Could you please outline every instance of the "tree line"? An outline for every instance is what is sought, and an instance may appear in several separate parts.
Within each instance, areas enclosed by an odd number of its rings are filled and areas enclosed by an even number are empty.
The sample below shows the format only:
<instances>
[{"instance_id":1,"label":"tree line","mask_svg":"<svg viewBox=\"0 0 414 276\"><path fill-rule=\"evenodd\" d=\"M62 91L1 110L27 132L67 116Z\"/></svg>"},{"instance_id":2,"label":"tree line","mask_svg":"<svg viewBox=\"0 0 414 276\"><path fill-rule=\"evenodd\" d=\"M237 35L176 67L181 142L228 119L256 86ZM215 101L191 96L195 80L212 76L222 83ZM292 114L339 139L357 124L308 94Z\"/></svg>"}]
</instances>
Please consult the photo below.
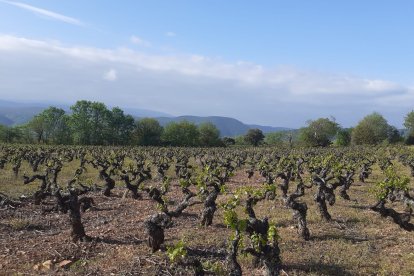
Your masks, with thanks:
<instances>
[{"instance_id":1,"label":"tree line","mask_svg":"<svg viewBox=\"0 0 414 276\"><path fill-rule=\"evenodd\" d=\"M130 115L125 114L123 110L117 107L108 109L104 103L82 100L70 107L71 111L68 115L63 109L51 106L35 116L26 124L14 127L0 126L0 142L11 143L81 145L122 145L145 146L182 146L207 147L237 145L276 145L299 146L312 146L323 147L331 145L343 146L354 145L374 145L384 143L399 143L414 144L414 110L407 114L404 121L406 132L403 136L396 127L389 125L386 119L380 114L376 112L366 116L354 128L343 128L332 118L322 118L308 121L306 126L298 130L276 132L265 134L259 129L250 129L244 136L220 138L220 132L214 124L208 122L197 125L188 121L172 122L163 127L155 118L145 118L136 120Z\"/></svg>"},{"instance_id":2,"label":"tree line","mask_svg":"<svg viewBox=\"0 0 414 276\"><path fill-rule=\"evenodd\" d=\"M50 107L33 117L29 122L24 125L13 127L0 126L0 141L11 143L31 143L57 145L125 145L148 146L222 146L223 142L220 138L220 133L216 126L211 123L203 123L198 126L188 121L172 122L162 127L156 119L146 118L136 120L130 115L125 114L122 109L116 107L109 109L102 103L82 100L70 107L71 113L67 114L62 108Z\"/></svg>"},{"instance_id":3,"label":"tree line","mask_svg":"<svg viewBox=\"0 0 414 276\"><path fill-rule=\"evenodd\" d=\"M379 113L375 112L364 117L355 127L349 128L343 128L336 122L334 118L319 118L315 120L309 120L306 126L296 130L292 130L282 131L264 134L258 129L250 129L246 135L236 137L233 139L225 138L224 142L227 144L231 143L237 145L252 145L289 146L321 147L332 146L367 145L389 144L404 143L410 145L414 144L414 110L406 115L404 125L407 128L402 132L394 126L390 125L384 117Z\"/></svg>"},{"instance_id":4,"label":"tree line","mask_svg":"<svg viewBox=\"0 0 414 276\"><path fill-rule=\"evenodd\" d=\"M414 144L414 110L405 117L404 125L406 129L404 134L394 126L390 125L384 117L379 113L375 112L364 117L355 127L347 128L343 128L336 122L334 118L321 118L314 120L307 121L307 126L300 129L293 134L290 132L283 132L268 134L263 140L268 144L279 144L294 143L305 146L324 147L331 145L341 146L356 145L367 145L390 144L401 143Z\"/></svg>"}]
</instances>

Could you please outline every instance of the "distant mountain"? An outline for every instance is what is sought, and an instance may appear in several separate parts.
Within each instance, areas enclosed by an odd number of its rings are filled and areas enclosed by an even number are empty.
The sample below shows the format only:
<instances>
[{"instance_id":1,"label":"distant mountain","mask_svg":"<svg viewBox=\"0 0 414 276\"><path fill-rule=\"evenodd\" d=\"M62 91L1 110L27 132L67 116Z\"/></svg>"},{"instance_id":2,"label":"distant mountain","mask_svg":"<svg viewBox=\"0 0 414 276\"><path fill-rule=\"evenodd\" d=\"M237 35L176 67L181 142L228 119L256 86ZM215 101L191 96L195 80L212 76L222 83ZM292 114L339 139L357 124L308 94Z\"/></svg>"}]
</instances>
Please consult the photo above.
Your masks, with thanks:
<instances>
[{"instance_id":1,"label":"distant mountain","mask_svg":"<svg viewBox=\"0 0 414 276\"><path fill-rule=\"evenodd\" d=\"M27 122L37 114L43 110L48 107L43 105L20 103L5 101L0 100L0 124L9 126L23 124Z\"/></svg>"},{"instance_id":2,"label":"distant mountain","mask_svg":"<svg viewBox=\"0 0 414 276\"><path fill-rule=\"evenodd\" d=\"M137 108L120 108L127 114L131 115L135 117L171 117L172 115L165 113L152 110L143 109Z\"/></svg>"},{"instance_id":3,"label":"distant mountain","mask_svg":"<svg viewBox=\"0 0 414 276\"><path fill-rule=\"evenodd\" d=\"M197 125L204 122L210 122L214 124L220 131L222 137L226 136L231 137L246 134L249 129L253 128L257 128L261 130L265 133L275 132L280 131L286 130L290 130L289 128L281 127L275 127L256 125L249 125L242 122L236 119L227 117L213 116L204 117L194 116L188 116L170 117L155 117L160 123L163 126L171 122L178 122L184 120L191 122Z\"/></svg>"},{"instance_id":4,"label":"distant mountain","mask_svg":"<svg viewBox=\"0 0 414 276\"><path fill-rule=\"evenodd\" d=\"M0 116L0 125L4 125L9 126L13 124L13 121L5 116L1 115Z\"/></svg>"}]
</instances>

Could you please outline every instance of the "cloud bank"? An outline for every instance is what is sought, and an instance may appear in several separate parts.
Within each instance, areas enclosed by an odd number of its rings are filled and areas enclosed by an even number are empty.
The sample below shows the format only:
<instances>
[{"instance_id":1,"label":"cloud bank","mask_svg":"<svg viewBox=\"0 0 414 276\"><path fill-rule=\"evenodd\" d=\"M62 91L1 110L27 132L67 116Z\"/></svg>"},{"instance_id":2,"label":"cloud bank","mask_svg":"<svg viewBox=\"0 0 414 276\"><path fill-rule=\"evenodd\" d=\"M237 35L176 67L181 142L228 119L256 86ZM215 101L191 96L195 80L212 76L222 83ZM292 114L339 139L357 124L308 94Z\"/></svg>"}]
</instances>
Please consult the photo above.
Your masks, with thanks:
<instances>
[{"instance_id":1,"label":"cloud bank","mask_svg":"<svg viewBox=\"0 0 414 276\"><path fill-rule=\"evenodd\" d=\"M88 47L76 47L59 43L5 35L0 35L0 98L11 100L42 101L72 103L79 99L86 99L102 101L109 105L118 105L122 107L136 107L156 110L177 115L189 114L196 115L215 115L235 117L248 123L258 123L279 126L300 127L309 119L334 115L338 122L345 126L354 124L365 115L373 111L378 111L385 115L391 123L401 126L404 115L413 108L414 92L411 88L384 79L371 79L348 75L307 71L287 66L271 68L243 61L228 62L218 58L190 54L174 55L155 55L127 48L107 49Z\"/></svg>"}]
</instances>

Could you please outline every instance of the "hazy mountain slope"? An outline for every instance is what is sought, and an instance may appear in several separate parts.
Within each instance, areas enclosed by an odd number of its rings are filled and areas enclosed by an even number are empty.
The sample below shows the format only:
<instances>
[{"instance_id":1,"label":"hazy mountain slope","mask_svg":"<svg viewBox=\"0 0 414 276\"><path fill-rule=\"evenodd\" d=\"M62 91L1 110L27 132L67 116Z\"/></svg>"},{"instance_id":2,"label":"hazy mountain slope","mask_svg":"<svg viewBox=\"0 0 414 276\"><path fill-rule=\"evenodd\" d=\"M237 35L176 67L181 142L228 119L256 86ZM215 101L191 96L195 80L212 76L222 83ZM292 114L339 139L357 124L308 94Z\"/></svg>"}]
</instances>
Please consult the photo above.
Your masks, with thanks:
<instances>
[{"instance_id":1,"label":"hazy mountain slope","mask_svg":"<svg viewBox=\"0 0 414 276\"><path fill-rule=\"evenodd\" d=\"M198 125L203 122L210 122L214 124L220 130L221 136L234 136L243 135L251 128L257 128L261 129L265 133L274 132L284 130L288 130L288 128L280 127L273 127L257 125L249 125L245 124L240 121L233 118L216 116L201 117L197 116L188 116L170 117L161 117L155 118L164 126L171 122L178 122L184 120L192 122Z\"/></svg>"},{"instance_id":2,"label":"hazy mountain slope","mask_svg":"<svg viewBox=\"0 0 414 276\"><path fill-rule=\"evenodd\" d=\"M0 125L4 125L9 126L13 124L13 121L10 119L2 115L0 115Z\"/></svg>"}]
</instances>

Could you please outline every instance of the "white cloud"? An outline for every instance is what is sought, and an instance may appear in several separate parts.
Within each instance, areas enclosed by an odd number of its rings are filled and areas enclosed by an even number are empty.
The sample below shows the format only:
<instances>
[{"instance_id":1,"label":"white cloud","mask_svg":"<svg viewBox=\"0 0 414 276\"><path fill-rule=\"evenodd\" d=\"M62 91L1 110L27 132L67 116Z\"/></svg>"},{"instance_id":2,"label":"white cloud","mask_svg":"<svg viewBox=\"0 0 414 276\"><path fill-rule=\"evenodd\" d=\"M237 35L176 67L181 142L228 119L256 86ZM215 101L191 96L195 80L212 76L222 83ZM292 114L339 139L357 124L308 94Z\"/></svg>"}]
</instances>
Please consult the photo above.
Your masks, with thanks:
<instances>
[{"instance_id":1,"label":"white cloud","mask_svg":"<svg viewBox=\"0 0 414 276\"><path fill-rule=\"evenodd\" d=\"M164 34L168 37L175 37L176 35L176 33L171 31L169 31Z\"/></svg>"},{"instance_id":2,"label":"white cloud","mask_svg":"<svg viewBox=\"0 0 414 276\"><path fill-rule=\"evenodd\" d=\"M66 16L55 12L40 8L29 5L24 3L12 1L4 0L0 0L0 2L15 6L32 12L38 15L44 16L55 20L74 25L83 26L84 24L79 20L75 18Z\"/></svg>"},{"instance_id":3,"label":"white cloud","mask_svg":"<svg viewBox=\"0 0 414 276\"><path fill-rule=\"evenodd\" d=\"M150 47L151 45L152 44L148 41L144 40L141 38L137 36L131 36L130 39L131 42L136 45L146 47Z\"/></svg>"},{"instance_id":4,"label":"white cloud","mask_svg":"<svg viewBox=\"0 0 414 276\"><path fill-rule=\"evenodd\" d=\"M73 47L54 42L0 35L0 98L7 99L44 100L73 102L79 99L92 99L127 107L136 107L158 110L173 114L215 115L232 116L248 122L296 127L302 125L308 119L334 115L341 124L348 125L353 124L374 109L394 118L390 122L400 125L405 113L411 109L414 101L414 89L386 80L300 70L296 68L284 66L273 68L243 61L235 62L226 62L221 59L198 55L162 55L148 54L127 48L109 49L86 47ZM101 76L108 81L113 81L113 86L97 80L95 76Z\"/></svg>"},{"instance_id":5,"label":"white cloud","mask_svg":"<svg viewBox=\"0 0 414 276\"><path fill-rule=\"evenodd\" d=\"M396 90L400 90L402 87L399 85L388 81L373 79L375 80L367 80L369 79L365 80L366 85L365 86L367 90L372 91L378 91L391 90L389 91Z\"/></svg>"},{"instance_id":6,"label":"white cloud","mask_svg":"<svg viewBox=\"0 0 414 276\"><path fill-rule=\"evenodd\" d=\"M118 79L117 75L117 71L113 69L110 69L110 70L104 73L103 75L103 79L109 81L116 81Z\"/></svg>"}]
</instances>

